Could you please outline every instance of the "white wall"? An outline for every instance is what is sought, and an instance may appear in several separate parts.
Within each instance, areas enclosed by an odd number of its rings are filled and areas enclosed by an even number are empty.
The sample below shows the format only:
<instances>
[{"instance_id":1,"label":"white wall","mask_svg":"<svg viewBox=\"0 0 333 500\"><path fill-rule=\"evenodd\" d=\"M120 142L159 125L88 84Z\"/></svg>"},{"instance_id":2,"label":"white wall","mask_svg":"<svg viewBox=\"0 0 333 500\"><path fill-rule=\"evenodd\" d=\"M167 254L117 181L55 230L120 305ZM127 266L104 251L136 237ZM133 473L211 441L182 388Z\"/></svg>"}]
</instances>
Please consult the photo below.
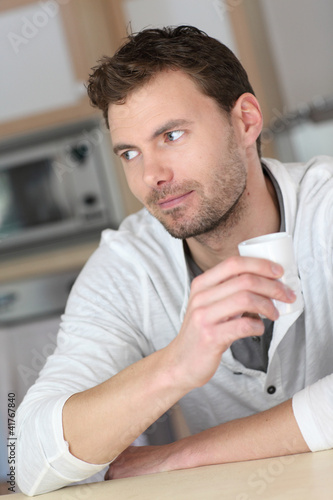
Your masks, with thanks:
<instances>
[{"instance_id":1,"label":"white wall","mask_svg":"<svg viewBox=\"0 0 333 500\"><path fill-rule=\"evenodd\" d=\"M222 0L124 0L125 13L127 20L131 22L132 31L139 31L142 29L150 27L161 27L169 25L179 25L183 24L192 25L208 33L209 35L218 39L225 44L236 53L236 48L228 15L228 9Z\"/></svg>"},{"instance_id":2,"label":"white wall","mask_svg":"<svg viewBox=\"0 0 333 500\"><path fill-rule=\"evenodd\" d=\"M308 120L290 128L288 124L288 112L300 111L308 105L318 104L323 105L324 100L333 96L333 32L332 28L333 16L333 0L259 0L262 8L270 43L270 48L277 74L284 108L278 110L274 113L278 116L283 115L282 133L276 133L275 142L278 157L283 161L307 161L314 156L322 154L333 156L333 120L317 123Z\"/></svg>"},{"instance_id":3,"label":"white wall","mask_svg":"<svg viewBox=\"0 0 333 500\"><path fill-rule=\"evenodd\" d=\"M47 111L75 104L85 91L83 83L76 81L65 38L61 18L58 12L45 10L42 6L44 2L37 2L29 5L2 12L0 16L0 31L1 35L0 52L0 66L4 73L0 79L0 123Z\"/></svg>"},{"instance_id":4,"label":"white wall","mask_svg":"<svg viewBox=\"0 0 333 500\"><path fill-rule=\"evenodd\" d=\"M332 27L333 19L333 0L260 0L271 43L271 48L278 75L284 102L290 111L295 109L302 103L311 101L314 97L319 96L325 97L333 95L333 31Z\"/></svg>"}]
</instances>

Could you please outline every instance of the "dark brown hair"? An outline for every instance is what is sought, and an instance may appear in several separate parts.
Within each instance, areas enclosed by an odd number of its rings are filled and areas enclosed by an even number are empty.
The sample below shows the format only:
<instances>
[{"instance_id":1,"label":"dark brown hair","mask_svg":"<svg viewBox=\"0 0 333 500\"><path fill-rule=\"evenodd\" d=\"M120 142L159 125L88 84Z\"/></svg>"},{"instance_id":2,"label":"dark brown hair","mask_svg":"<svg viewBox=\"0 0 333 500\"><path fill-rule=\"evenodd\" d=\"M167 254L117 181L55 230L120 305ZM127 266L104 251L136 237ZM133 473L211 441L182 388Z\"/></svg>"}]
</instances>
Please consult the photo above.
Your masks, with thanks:
<instances>
[{"instance_id":1,"label":"dark brown hair","mask_svg":"<svg viewBox=\"0 0 333 500\"><path fill-rule=\"evenodd\" d=\"M162 29L146 29L138 33L129 35L127 42L111 57L105 56L99 61L99 65L92 68L93 73L89 77L87 89L92 105L101 109L108 128L108 108L110 104L123 104L130 93L147 83L156 73L168 69L175 69L182 70L190 76L201 92L215 100L221 108L229 115L238 98L245 92L254 93L245 70L231 50L217 40L208 36L205 32L191 26L179 26L177 27L166 27ZM257 140L257 148L260 157L260 136Z\"/></svg>"}]
</instances>

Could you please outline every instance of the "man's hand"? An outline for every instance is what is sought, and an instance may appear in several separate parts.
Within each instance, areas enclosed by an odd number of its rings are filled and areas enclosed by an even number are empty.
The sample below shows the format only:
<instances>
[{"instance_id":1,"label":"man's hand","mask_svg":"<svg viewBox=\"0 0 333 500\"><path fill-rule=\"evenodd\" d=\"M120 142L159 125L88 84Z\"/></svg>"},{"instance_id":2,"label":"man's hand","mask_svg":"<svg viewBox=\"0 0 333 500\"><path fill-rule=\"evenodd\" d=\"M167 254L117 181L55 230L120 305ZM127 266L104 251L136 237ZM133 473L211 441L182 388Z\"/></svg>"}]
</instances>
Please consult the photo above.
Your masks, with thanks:
<instances>
[{"instance_id":1,"label":"man's hand","mask_svg":"<svg viewBox=\"0 0 333 500\"><path fill-rule=\"evenodd\" d=\"M166 471L171 469L167 465L167 460L171 452L171 445L163 445L161 446L130 446L119 455L110 465L108 470L105 475L105 480L116 479L131 477Z\"/></svg>"},{"instance_id":2,"label":"man's hand","mask_svg":"<svg viewBox=\"0 0 333 500\"><path fill-rule=\"evenodd\" d=\"M280 316L271 299L275 299L286 302L293 302L296 298L295 294L278 280L283 274L283 268L267 260L243 257L231 257L193 280L188 306L182 327L178 335L167 348L171 353L174 367L177 374L176 383L182 384L187 392L208 382L215 372L220 362L222 354L235 340L246 337L262 335L264 331L264 326L258 315L264 316L274 321Z\"/></svg>"}]
</instances>

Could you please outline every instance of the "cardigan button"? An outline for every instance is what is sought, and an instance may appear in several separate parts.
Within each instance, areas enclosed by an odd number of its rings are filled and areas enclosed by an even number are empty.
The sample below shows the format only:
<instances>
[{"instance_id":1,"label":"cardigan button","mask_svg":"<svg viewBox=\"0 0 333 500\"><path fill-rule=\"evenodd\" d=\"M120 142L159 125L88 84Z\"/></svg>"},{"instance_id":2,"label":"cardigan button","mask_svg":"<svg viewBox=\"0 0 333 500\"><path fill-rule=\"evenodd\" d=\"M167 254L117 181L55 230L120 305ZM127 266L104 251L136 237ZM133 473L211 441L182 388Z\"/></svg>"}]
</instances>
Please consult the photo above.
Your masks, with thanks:
<instances>
[{"instance_id":1,"label":"cardigan button","mask_svg":"<svg viewBox=\"0 0 333 500\"><path fill-rule=\"evenodd\" d=\"M272 385L267 388L267 393L271 395L275 393L276 391L276 387Z\"/></svg>"}]
</instances>

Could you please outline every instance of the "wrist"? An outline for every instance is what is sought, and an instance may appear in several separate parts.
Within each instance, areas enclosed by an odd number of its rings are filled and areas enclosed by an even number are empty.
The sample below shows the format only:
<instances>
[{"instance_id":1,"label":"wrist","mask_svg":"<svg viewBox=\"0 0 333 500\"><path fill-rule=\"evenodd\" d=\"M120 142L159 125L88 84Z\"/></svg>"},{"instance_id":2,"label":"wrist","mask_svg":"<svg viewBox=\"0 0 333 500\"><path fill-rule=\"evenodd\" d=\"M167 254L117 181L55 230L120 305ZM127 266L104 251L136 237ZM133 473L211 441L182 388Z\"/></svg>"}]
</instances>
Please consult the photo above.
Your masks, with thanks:
<instances>
[{"instance_id":1,"label":"wrist","mask_svg":"<svg viewBox=\"0 0 333 500\"><path fill-rule=\"evenodd\" d=\"M193 376L193 368L189 369L188 363L183 353L178 350L177 337L172 341L164 348L163 348L164 364L169 381L179 392L179 397L177 401L192 390L202 385L195 380ZM192 366L193 362L191 362Z\"/></svg>"},{"instance_id":2,"label":"wrist","mask_svg":"<svg viewBox=\"0 0 333 500\"><path fill-rule=\"evenodd\" d=\"M202 465L206 465L200 452L199 447L195 445L195 440L193 436L171 443L168 447L168 453L165 462L166 470L175 470L193 468L198 467Z\"/></svg>"}]
</instances>

